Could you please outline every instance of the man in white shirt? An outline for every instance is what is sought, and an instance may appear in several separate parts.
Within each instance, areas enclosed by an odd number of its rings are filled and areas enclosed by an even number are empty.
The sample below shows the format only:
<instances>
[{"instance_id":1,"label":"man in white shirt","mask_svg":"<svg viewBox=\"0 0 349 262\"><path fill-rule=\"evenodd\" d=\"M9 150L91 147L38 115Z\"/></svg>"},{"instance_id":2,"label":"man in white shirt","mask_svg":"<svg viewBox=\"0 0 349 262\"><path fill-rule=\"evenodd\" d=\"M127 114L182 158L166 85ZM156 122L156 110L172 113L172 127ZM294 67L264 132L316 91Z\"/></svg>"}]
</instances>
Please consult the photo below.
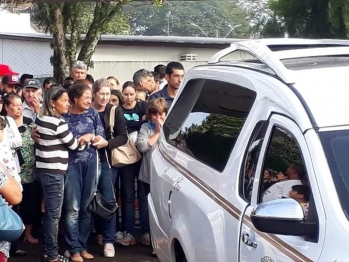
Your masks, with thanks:
<instances>
[{"instance_id":1,"label":"man in white shirt","mask_svg":"<svg viewBox=\"0 0 349 262\"><path fill-rule=\"evenodd\" d=\"M293 164L287 170L285 175L281 172L278 173L277 176L279 182L276 183L267 189L264 193L262 197L262 202L265 202L278 199L285 198L289 198L290 196L290 191L292 190L292 186L297 185L302 185L302 183L301 179L303 176L302 168L298 166Z\"/></svg>"},{"instance_id":2,"label":"man in white shirt","mask_svg":"<svg viewBox=\"0 0 349 262\"><path fill-rule=\"evenodd\" d=\"M35 122L36 117L39 112L41 106L42 90L40 81L37 79L29 79L24 82L23 92L24 100L22 108L23 106L23 115L31 119Z\"/></svg>"}]
</instances>

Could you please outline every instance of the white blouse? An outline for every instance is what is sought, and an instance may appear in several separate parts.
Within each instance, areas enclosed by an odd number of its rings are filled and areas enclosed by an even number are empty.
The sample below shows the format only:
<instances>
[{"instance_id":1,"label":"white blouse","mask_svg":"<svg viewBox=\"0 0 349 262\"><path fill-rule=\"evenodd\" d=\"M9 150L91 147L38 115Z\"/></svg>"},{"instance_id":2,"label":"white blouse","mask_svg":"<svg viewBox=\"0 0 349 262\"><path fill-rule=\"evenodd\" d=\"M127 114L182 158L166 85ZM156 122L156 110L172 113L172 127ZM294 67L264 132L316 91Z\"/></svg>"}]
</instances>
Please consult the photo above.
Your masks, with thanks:
<instances>
[{"instance_id":1,"label":"white blouse","mask_svg":"<svg viewBox=\"0 0 349 262\"><path fill-rule=\"evenodd\" d=\"M7 141L7 142L11 149L12 154L16 162L17 170L19 174L21 170L19 163L18 157L16 151L16 149L20 148L22 145L22 138L20 133L19 132L17 125L15 121L12 117L6 116L5 116L6 124L6 126L4 130L4 140Z\"/></svg>"}]
</instances>

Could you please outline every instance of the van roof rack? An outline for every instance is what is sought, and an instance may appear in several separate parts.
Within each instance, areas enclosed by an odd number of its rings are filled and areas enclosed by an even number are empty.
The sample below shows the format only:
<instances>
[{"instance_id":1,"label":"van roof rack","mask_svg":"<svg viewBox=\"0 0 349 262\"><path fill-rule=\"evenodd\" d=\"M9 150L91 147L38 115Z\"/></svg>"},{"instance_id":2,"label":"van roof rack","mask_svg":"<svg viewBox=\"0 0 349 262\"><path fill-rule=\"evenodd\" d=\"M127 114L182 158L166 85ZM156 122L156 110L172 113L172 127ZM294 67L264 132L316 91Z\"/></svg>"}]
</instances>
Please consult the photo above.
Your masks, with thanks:
<instances>
[{"instance_id":1,"label":"van roof rack","mask_svg":"<svg viewBox=\"0 0 349 262\"><path fill-rule=\"evenodd\" d=\"M277 77L279 77L284 82L288 84L293 84L294 82L292 75L292 71L288 70L280 60L286 59L310 57L323 56L349 56L349 40L322 40L300 39L292 39L284 38L282 39L267 39L243 41L232 43L231 46L218 52L210 59L209 64L214 64L219 62L226 56L235 52L242 51L247 53L254 57L257 60L271 69Z\"/></svg>"}]
</instances>

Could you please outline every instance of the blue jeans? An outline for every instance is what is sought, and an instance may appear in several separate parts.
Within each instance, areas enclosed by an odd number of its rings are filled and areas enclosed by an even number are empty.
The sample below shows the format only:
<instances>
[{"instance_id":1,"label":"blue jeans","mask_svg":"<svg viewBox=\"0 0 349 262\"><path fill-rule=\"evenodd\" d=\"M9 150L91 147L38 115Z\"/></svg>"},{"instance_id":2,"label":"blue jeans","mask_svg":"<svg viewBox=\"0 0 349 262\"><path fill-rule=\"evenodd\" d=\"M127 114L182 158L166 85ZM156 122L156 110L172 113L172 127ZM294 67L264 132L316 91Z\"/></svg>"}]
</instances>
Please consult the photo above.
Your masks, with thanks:
<instances>
[{"instance_id":1,"label":"blue jeans","mask_svg":"<svg viewBox=\"0 0 349 262\"><path fill-rule=\"evenodd\" d=\"M138 177L140 165L137 161L137 163L120 168L120 181L121 185L120 187L121 191L122 211L122 222L124 231L134 236L135 230L135 178Z\"/></svg>"},{"instance_id":2,"label":"blue jeans","mask_svg":"<svg viewBox=\"0 0 349 262\"><path fill-rule=\"evenodd\" d=\"M139 215L141 228L142 234L148 233L150 232L149 225L149 214L147 197L150 192L150 184L146 183L142 181L138 180L137 183L137 193L139 204Z\"/></svg>"},{"instance_id":3,"label":"blue jeans","mask_svg":"<svg viewBox=\"0 0 349 262\"><path fill-rule=\"evenodd\" d=\"M94 159L90 161L74 164L69 164L66 176L64 202L64 206L63 206L65 218L66 230L65 238L69 248L69 251L72 255L87 250L87 241L91 232L91 219L92 215L90 210L88 208L93 198L98 174L96 174L97 167L97 163Z\"/></svg>"},{"instance_id":4,"label":"blue jeans","mask_svg":"<svg viewBox=\"0 0 349 262\"><path fill-rule=\"evenodd\" d=\"M44 247L44 253L48 255L48 260L53 260L57 259L58 255L58 232L59 222L61 215L64 193L64 176L60 174L54 174L37 172L37 178L41 184L43 190L43 194L45 207L45 212L43 220Z\"/></svg>"},{"instance_id":5,"label":"blue jeans","mask_svg":"<svg viewBox=\"0 0 349 262\"><path fill-rule=\"evenodd\" d=\"M111 168L110 170L108 163L104 162L101 165L101 174L99 178L98 187L99 192L105 199L109 203L114 204L118 201L115 198L114 191L115 193L114 185L116 181L118 174L119 168ZM106 221L96 216L96 222L101 226L103 237L103 243L114 243L114 236L116 232L116 217L117 211L110 221Z\"/></svg>"}]
</instances>

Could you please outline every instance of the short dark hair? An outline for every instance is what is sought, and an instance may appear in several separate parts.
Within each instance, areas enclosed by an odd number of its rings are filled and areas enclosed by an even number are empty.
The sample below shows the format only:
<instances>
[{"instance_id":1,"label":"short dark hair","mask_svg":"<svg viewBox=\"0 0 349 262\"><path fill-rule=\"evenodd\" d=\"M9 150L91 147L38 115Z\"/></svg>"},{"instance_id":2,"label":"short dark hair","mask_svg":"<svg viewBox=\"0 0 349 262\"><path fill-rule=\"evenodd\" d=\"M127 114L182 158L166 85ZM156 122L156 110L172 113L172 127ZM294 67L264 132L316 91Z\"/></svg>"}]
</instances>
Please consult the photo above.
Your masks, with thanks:
<instances>
[{"instance_id":1,"label":"short dark hair","mask_svg":"<svg viewBox=\"0 0 349 262\"><path fill-rule=\"evenodd\" d=\"M160 78L160 74L154 71L150 73L154 74L153 75L155 82L160 82L161 76Z\"/></svg>"},{"instance_id":2,"label":"short dark hair","mask_svg":"<svg viewBox=\"0 0 349 262\"><path fill-rule=\"evenodd\" d=\"M299 178L303 178L304 174L304 171L302 167L298 165L294 164L293 163L290 167L297 173Z\"/></svg>"},{"instance_id":3,"label":"short dark hair","mask_svg":"<svg viewBox=\"0 0 349 262\"><path fill-rule=\"evenodd\" d=\"M43 82L43 86L45 86L47 84L56 84L57 83L55 78L51 77L46 78Z\"/></svg>"},{"instance_id":4,"label":"short dark hair","mask_svg":"<svg viewBox=\"0 0 349 262\"><path fill-rule=\"evenodd\" d=\"M63 80L66 81L73 81L73 78L69 76L70 77L67 77Z\"/></svg>"},{"instance_id":5,"label":"short dark hair","mask_svg":"<svg viewBox=\"0 0 349 262\"><path fill-rule=\"evenodd\" d=\"M300 194L303 195L305 200L308 201L309 201L310 197L310 190L308 186L304 185L294 185L293 187L292 185L292 190L296 192L298 193L296 194Z\"/></svg>"},{"instance_id":6,"label":"short dark hair","mask_svg":"<svg viewBox=\"0 0 349 262\"><path fill-rule=\"evenodd\" d=\"M21 100L21 98L17 93L13 92L9 93L7 93L3 94L3 105L2 109L0 113L0 115L5 116L7 115L7 111L5 106L9 106L12 100L12 99L17 98Z\"/></svg>"},{"instance_id":7,"label":"short dark hair","mask_svg":"<svg viewBox=\"0 0 349 262\"><path fill-rule=\"evenodd\" d=\"M123 90L128 87L133 87L131 88L135 89L135 83L131 81L127 81L123 84L122 89Z\"/></svg>"},{"instance_id":8,"label":"short dark hair","mask_svg":"<svg viewBox=\"0 0 349 262\"><path fill-rule=\"evenodd\" d=\"M119 104L122 105L123 103L123 98L121 92L118 90L115 89L111 90L111 95L113 95L117 96L119 100Z\"/></svg>"},{"instance_id":9,"label":"short dark hair","mask_svg":"<svg viewBox=\"0 0 349 262\"><path fill-rule=\"evenodd\" d=\"M154 72L156 72L160 74L160 77L161 79L165 77L166 71L166 66L162 64L160 64L154 67Z\"/></svg>"},{"instance_id":10,"label":"short dark hair","mask_svg":"<svg viewBox=\"0 0 349 262\"><path fill-rule=\"evenodd\" d=\"M166 74L171 75L173 73L174 69L181 70L185 71L184 70L184 68L182 64L178 62L171 62L167 65L166 70Z\"/></svg>"},{"instance_id":11,"label":"short dark hair","mask_svg":"<svg viewBox=\"0 0 349 262\"><path fill-rule=\"evenodd\" d=\"M89 74L86 75L86 80L88 80L91 84L95 84L93 83L95 82L93 76Z\"/></svg>"},{"instance_id":12,"label":"short dark hair","mask_svg":"<svg viewBox=\"0 0 349 262\"><path fill-rule=\"evenodd\" d=\"M74 83L70 88L68 92L69 100L73 103L75 102L75 98L80 98L86 90L90 90L92 92L90 87L87 85L83 83Z\"/></svg>"}]
</instances>

